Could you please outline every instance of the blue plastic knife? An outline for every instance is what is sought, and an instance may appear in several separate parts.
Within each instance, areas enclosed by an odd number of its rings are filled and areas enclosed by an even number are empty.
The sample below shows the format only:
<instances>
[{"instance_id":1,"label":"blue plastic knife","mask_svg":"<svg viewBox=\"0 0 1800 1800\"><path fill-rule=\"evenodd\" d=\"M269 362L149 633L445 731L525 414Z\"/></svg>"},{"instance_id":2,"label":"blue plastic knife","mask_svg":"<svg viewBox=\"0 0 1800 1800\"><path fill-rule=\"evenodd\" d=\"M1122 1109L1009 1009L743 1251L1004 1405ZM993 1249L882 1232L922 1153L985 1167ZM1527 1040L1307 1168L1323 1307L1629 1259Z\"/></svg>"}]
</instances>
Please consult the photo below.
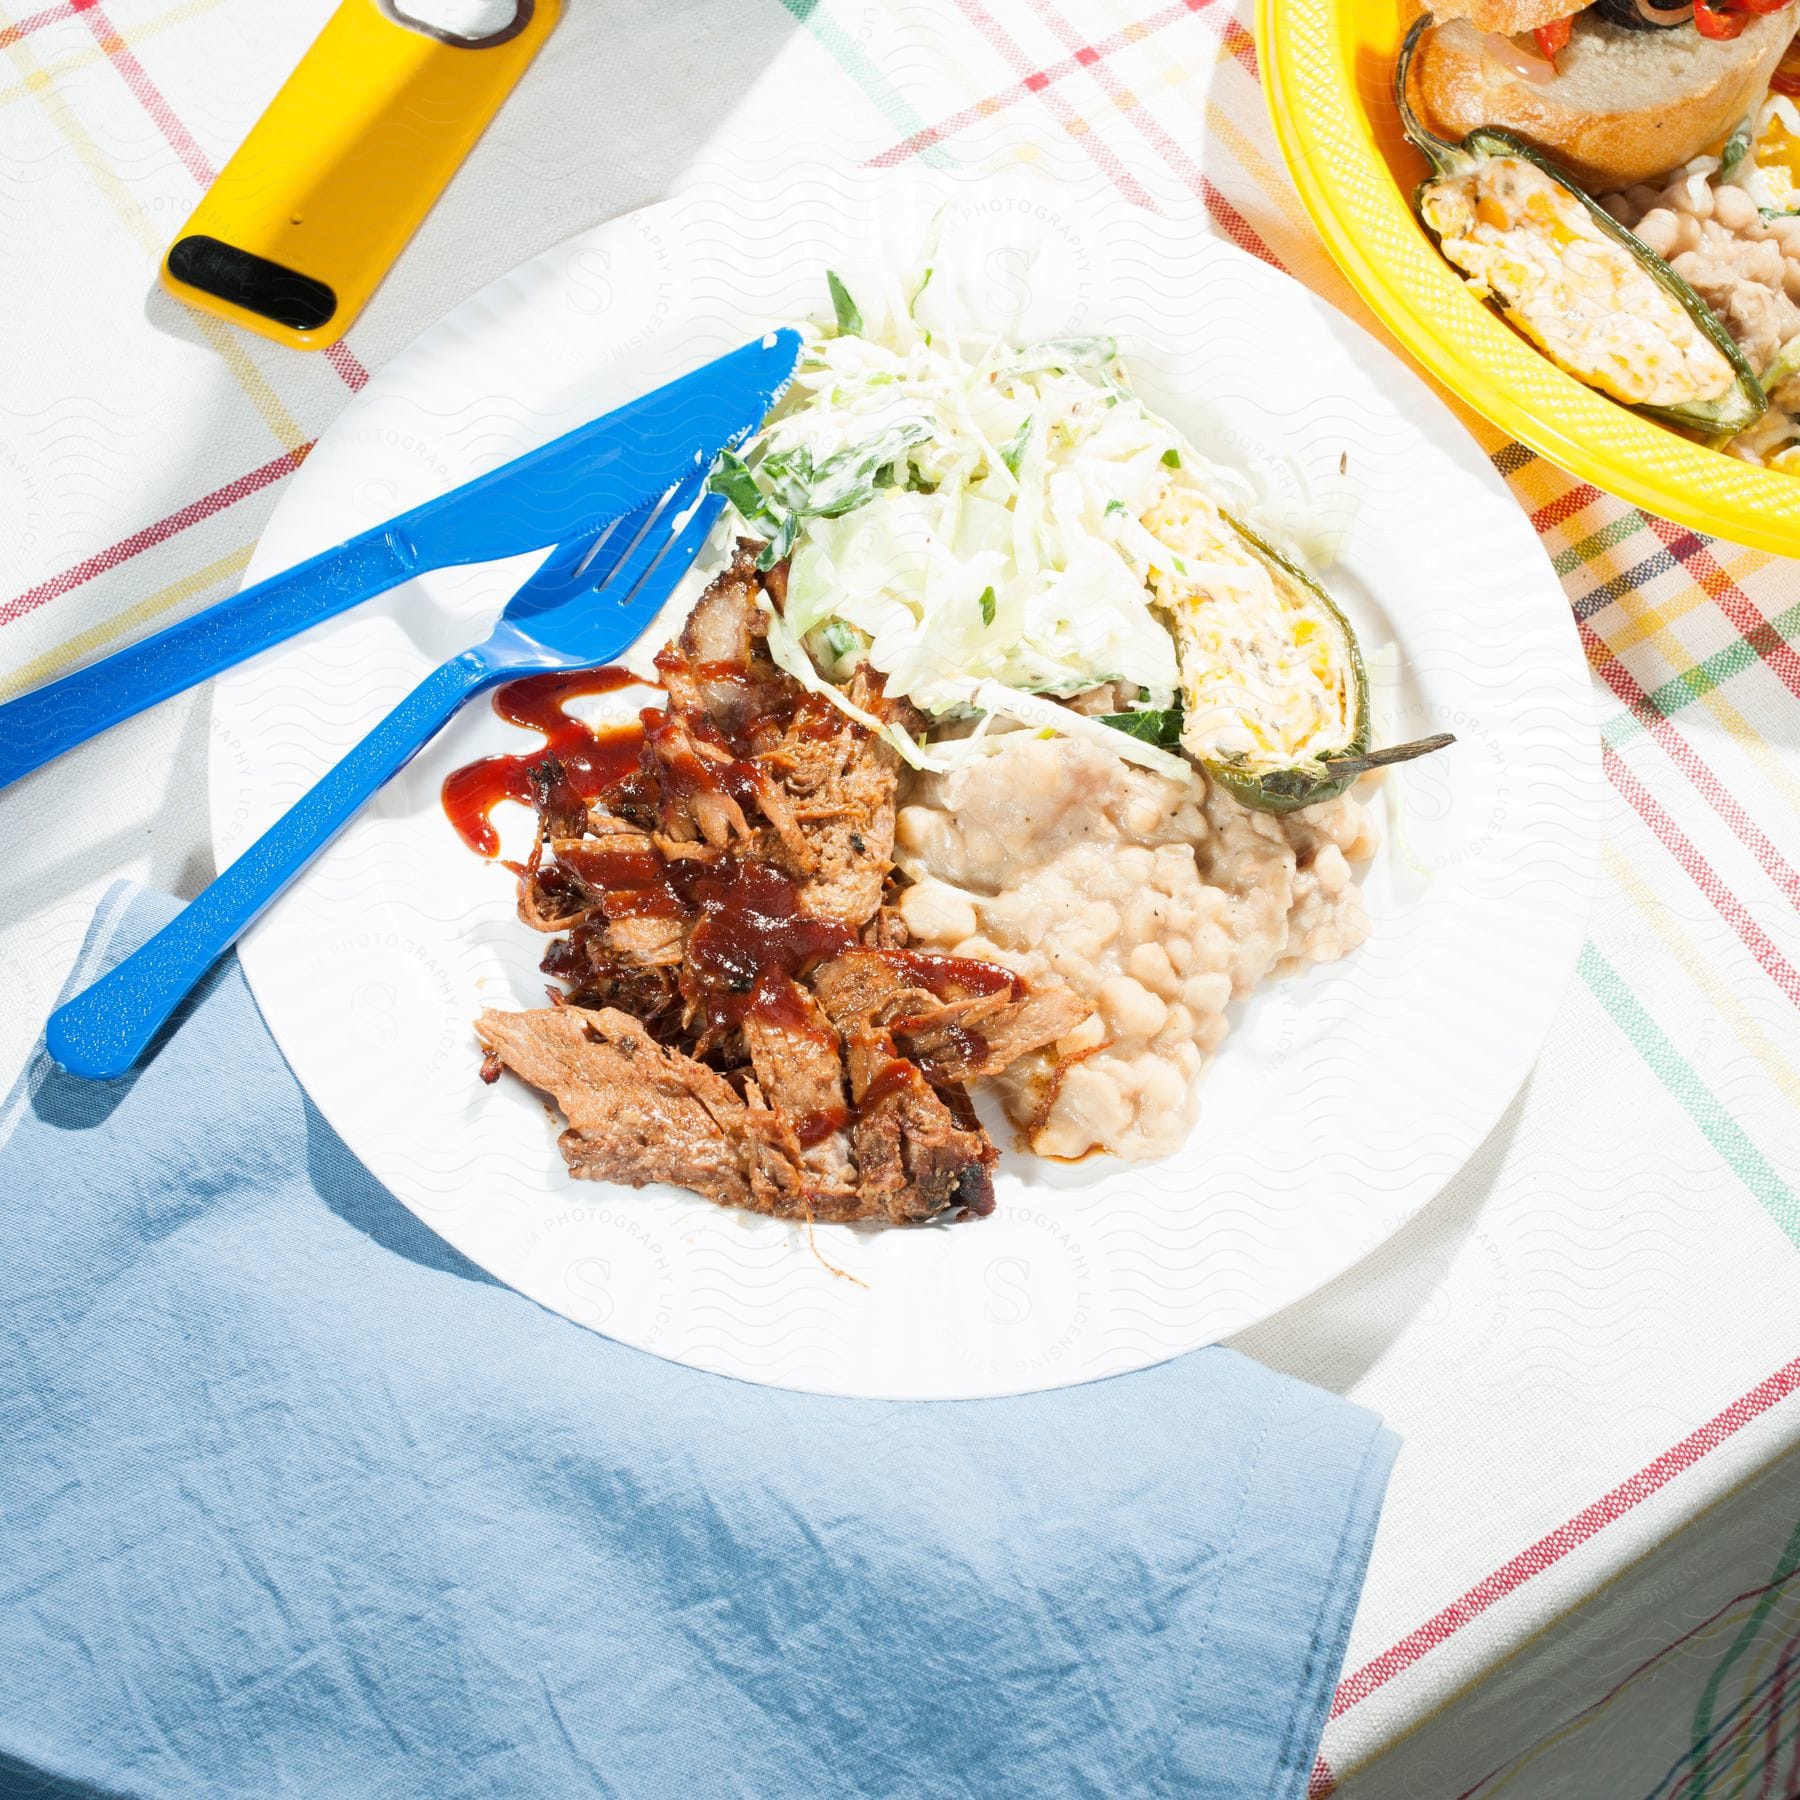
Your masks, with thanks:
<instances>
[{"instance_id":1,"label":"blue plastic knife","mask_svg":"<svg viewBox=\"0 0 1800 1800\"><path fill-rule=\"evenodd\" d=\"M0 706L0 789L118 722L364 600L430 570L496 560L597 531L661 492L758 423L790 378L801 345L797 332L780 329L539 448L115 654Z\"/></svg>"}]
</instances>

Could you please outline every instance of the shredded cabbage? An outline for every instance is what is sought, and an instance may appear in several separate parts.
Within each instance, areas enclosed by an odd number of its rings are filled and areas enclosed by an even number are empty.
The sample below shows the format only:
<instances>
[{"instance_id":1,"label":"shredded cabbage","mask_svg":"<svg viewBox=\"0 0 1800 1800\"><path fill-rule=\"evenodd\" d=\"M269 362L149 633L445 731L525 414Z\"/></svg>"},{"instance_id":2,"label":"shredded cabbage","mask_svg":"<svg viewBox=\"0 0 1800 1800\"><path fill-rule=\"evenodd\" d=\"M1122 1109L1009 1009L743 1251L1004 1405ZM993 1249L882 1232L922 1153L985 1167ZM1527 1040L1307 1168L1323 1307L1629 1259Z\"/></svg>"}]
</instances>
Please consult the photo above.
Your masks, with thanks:
<instances>
[{"instance_id":1,"label":"shredded cabbage","mask_svg":"<svg viewBox=\"0 0 1800 1800\"><path fill-rule=\"evenodd\" d=\"M788 398L777 417L714 478L749 532L765 540L764 567L791 555L783 619L771 636L771 651L793 671L806 659L833 684L866 660L886 678L887 689L940 719L993 712L1043 725L1043 704L1031 696L1069 696L1111 680L1144 707L1169 708L1181 686L1175 642L1148 586L1152 566L1168 567L1171 553L1140 521L1180 486L1196 488L1215 502L1254 507L1256 495L1237 477L1208 463L1131 392L1111 338L1063 339L1016 347L1001 339L915 318L922 282L907 301L852 294L833 281L839 332L812 327ZM1176 759L1102 726L1096 728L1120 755L1171 773ZM933 756L910 738L899 748L915 766L933 767Z\"/></svg>"}]
</instances>

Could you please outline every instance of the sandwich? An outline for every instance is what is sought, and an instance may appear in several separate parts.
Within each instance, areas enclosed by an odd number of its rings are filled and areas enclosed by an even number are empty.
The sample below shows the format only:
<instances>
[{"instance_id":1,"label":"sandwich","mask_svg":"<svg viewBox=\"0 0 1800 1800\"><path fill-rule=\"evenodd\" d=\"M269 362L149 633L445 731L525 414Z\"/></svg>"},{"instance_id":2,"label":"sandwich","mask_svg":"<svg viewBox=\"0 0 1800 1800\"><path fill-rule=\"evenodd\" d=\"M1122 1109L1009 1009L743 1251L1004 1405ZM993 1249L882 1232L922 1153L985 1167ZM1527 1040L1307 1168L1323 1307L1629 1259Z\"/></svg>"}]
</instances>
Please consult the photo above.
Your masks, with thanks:
<instances>
[{"instance_id":1,"label":"sandwich","mask_svg":"<svg viewBox=\"0 0 1800 1800\"><path fill-rule=\"evenodd\" d=\"M1652 0L1602 0L1571 14L1566 0L1431 0L1432 27L1423 34L1409 74L1408 95L1422 122L1453 142L1484 125L1507 128L1542 152L1589 193L1607 193L1669 174L1697 155L1715 151L1759 104L1800 23L1796 0L1686 0L1667 6ZM1401 0L1408 22L1421 9L1411 0Z\"/></svg>"}]
</instances>

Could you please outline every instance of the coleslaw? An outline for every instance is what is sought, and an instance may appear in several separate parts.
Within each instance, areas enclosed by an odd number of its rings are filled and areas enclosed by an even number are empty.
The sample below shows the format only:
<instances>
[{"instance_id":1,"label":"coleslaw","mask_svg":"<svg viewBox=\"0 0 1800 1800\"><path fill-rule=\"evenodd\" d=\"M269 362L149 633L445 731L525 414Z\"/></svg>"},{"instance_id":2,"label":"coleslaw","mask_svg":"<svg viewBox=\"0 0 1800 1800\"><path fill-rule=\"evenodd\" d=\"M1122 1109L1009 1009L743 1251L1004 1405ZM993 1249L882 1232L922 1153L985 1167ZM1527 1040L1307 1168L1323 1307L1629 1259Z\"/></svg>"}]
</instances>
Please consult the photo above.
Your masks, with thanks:
<instances>
[{"instance_id":1,"label":"coleslaw","mask_svg":"<svg viewBox=\"0 0 1800 1800\"><path fill-rule=\"evenodd\" d=\"M998 336L923 322L918 304L930 272L907 300L866 321L853 295L832 275L836 329L812 328L785 404L740 455L727 455L714 479L749 533L764 540L763 567L791 557L783 614L771 619L770 650L790 673L832 695L864 659L885 677L886 689L938 720L995 714L1049 729L1049 698L1068 697L1110 682L1146 710L1171 707L1182 686L1175 639L1150 587L1154 570L1180 569L1180 553L1145 524L1182 488L1220 504L1254 509L1258 498L1243 477L1208 462L1131 391L1112 338L1066 338L1016 348ZM1115 731L1102 734L1116 753L1172 774L1186 770L1172 753ZM915 767L941 766L959 740L927 749L905 734L882 728Z\"/></svg>"}]
</instances>

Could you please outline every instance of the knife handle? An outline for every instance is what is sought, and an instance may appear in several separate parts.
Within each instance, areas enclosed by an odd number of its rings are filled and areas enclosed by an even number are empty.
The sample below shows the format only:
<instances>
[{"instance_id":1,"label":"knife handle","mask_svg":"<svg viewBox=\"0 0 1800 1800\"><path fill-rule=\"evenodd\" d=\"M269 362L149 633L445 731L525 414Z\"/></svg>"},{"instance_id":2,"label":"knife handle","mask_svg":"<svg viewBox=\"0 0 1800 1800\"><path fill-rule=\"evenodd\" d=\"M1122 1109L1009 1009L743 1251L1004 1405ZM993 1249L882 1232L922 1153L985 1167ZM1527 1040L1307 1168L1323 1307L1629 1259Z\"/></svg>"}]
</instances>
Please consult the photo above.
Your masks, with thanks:
<instances>
[{"instance_id":1,"label":"knife handle","mask_svg":"<svg viewBox=\"0 0 1800 1800\"><path fill-rule=\"evenodd\" d=\"M427 567L404 532L388 528L361 535L234 595L188 619L0 707L0 789L119 722L397 584Z\"/></svg>"},{"instance_id":2,"label":"knife handle","mask_svg":"<svg viewBox=\"0 0 1800 1800\"><path fill-rule=\"evenodd\" d=\"M45 1032L50 1056L67 1071L88 1079L111 1080L127 1073L200 978L338 833L366 801L432 737L465 701L501 677L477 652L468 652L439 667L180 913L121 964L52 1014Z\"/></svg>"}]
</instances>

